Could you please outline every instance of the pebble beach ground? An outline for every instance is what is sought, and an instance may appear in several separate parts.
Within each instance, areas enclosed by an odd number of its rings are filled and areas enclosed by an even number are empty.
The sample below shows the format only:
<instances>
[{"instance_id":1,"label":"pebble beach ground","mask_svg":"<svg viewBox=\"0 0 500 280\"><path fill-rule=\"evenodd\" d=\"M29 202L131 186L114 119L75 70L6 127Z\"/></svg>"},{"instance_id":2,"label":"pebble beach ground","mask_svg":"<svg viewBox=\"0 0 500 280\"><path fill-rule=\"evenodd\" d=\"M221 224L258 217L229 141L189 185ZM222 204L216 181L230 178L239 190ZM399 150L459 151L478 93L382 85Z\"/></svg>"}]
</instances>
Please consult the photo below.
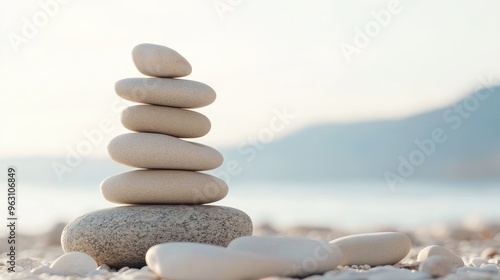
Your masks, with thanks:
<instances>
[{"instance_id":1,"label":"pebble beach ground","mask_svg":"<svg viewBox=\"0 0 500 280\"><path fill-rule=\"evenodd\" d=\"M339 266L337 270L333 270L320 275L313 275L301 279L318 280L349 280L436 279L456 280L477 279L500 280L500 225L485 225L475 228L456 226L433 225L409 231L387 228L381 228L364 232L387 231L400 231L410 237L412 242L412 248L407 257L395 265L371 267L367 265ZM85 275L74 275L66 276L43 273L48 266L63 253L59 240L63 225L61 223L48 233L38 236L18 236L18 246L16 265L16 273L7 273L8 260L6 256L7 252L2 252L0 260L0 279L145 279L159 279L147 266L141 269L127 268L112 269L104 265ZM462 258L465 265L455 271L442 276L432 276L428 273L419 271L420 263L416 261L419 250L430 245L439 245L447 248ZM254 235L273 235L298 236L329 241L340 237L359 232L350 232L337 229L299 226L278 231L269 225L262 225L255 228ZM265 280L292 279L300 278L289 278L269 277ZM5 239L1 239L2 244L7 244Z\"/></svg>"}]
</instances>

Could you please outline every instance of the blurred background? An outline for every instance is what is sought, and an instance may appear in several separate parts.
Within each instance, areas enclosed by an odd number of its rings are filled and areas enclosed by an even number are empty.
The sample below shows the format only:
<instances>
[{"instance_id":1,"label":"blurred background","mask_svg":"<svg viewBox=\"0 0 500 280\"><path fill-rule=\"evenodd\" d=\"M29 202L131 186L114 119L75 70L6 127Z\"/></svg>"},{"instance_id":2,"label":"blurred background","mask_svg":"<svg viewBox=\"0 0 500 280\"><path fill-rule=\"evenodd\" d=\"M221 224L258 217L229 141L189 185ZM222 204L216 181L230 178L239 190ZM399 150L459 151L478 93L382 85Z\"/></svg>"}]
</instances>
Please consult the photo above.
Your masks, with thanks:
<instances>
[{"instance_id":1,"label":"blurred background","mask_svg":"<svg viewBox=\"0 0 500 280\"><path fill-rule=\"evenodd\" d=\"M6 182L6 169L12 165L18 169L18 231L24 234L40 234L48 231L58 222L66 222L90 211L113 206L100 195L99 184L106 177L132 169L115 163L106 156L106 145L114 137L128 131L120 125L120 111L133 103L121 100L114 92L114 83L119 79L142 76L133 65L130 52L135 45L146 42L168 46L182 54L193 65L193 73L186 78L206 83L214 88L219 97L212 105L197 110L212 119L212 130L208 135L195 141L215 147L225 155L225 163L219 169L207 172L226 180L230 190L228 197L214 204L236 207L248 213L255 224L281 228L299 225L360 230L385 227L410 228L456 224L475 229L500 221L497 205L500 200L500 60L500 3L494 0L464 1L360 1L300 0L76 1L63 0L17 1L0 2L0 113L2 182ZM0 209L6 209L6 199L1 199ZM6 183L2 197L7 198Z\"/></svg>"}]
</instances>

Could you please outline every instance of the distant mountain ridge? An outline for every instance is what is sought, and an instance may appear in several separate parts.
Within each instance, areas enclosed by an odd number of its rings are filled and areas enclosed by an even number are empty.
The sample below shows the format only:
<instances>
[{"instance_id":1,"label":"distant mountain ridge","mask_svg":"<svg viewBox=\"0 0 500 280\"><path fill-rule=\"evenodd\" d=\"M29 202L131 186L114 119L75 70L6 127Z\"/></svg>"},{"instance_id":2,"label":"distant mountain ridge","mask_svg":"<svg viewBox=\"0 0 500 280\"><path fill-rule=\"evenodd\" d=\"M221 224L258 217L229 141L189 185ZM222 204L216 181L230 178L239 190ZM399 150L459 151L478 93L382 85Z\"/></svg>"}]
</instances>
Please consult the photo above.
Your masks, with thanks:
<instances>
[{"instance_id":1,"label":"distant mountain ridge","mask_svg":"<svg viewBox=\"0 0 500 280\"><path fill-rule=\"evenodd\" d=\"M423 113L402 119L352 123L348 124L323 124L310 127L266 145L262 151L258 151L254 159L250 160L236 149L224 150L226 165L231 159L238 163L241 170L233 179L238 180L287 181L320 181L324 182L343 180L386 180L393 183L408 179L429 180L492 180L500 179L500 87L493 87L480 90L445 108Z\"/></svg>"},{"instance_id":2,"label":"distant mountain ridge","mask_svg":"<svg viewBox=\"0 0 500 280\"><path fill-rule=\"evenodd\" d=\"M341 124L331 123L312 126L260 147L232 147L220 149L225 158L225 164L218 169L210 172L230 182L239 181L326 182L344 180L385 180L394 184L408 180L500 180L500 87L492 87L480 90L447 107L396 120L387 120ZM64 159L47 158L1 159L4 165L18 165L20 180L39 183L69 184L86 183L97 184L106 177L131 169L113 162L109 159L85 159L70 172L65 173L62 181L59 181L53 169L53 162L64 162Z\"/></svg>"}]
</instances>

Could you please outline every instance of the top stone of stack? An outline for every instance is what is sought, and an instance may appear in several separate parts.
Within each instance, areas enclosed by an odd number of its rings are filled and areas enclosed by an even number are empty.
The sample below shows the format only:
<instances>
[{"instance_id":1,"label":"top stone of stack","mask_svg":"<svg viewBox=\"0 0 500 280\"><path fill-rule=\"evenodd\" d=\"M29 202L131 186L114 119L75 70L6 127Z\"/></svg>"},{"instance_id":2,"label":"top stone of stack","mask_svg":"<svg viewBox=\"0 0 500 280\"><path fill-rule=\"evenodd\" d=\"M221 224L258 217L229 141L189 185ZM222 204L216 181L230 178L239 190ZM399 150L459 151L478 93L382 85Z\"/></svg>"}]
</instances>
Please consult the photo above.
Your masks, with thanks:
<instances>
[{"instance_id":1,"label":"top stone of stack","mask_svg":"<svg viewBox=\"0 0 500 280\"><path fill-rule=\"evenodd\" d=\"M188 61L176 51L167 47L153 44L144 43L136 46L133 50L132 53L133 60L136 67L140 72L147 76L171 78L188 76L192 72L192 68Z\"/></svg>"}]
</instances>

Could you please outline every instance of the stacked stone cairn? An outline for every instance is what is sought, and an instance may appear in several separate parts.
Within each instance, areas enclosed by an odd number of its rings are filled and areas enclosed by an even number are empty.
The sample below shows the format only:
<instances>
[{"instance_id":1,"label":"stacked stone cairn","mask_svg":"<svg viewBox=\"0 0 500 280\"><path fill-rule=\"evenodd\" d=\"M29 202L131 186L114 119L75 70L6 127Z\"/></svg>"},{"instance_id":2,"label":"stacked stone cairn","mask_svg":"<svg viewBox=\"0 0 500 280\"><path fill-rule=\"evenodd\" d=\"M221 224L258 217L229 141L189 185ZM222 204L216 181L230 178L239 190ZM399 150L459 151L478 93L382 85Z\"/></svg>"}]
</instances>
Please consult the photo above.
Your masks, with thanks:
<instances>
[{"instance_id":1,"label":"stacked stone cairn","mask_svg":"<svg viewBox=\"0 0 500 280\"><path fill-rule=\"evenodd\" d=\"M94 211L77 218L67 225L62 234L62 245L65 252L79 251L90 255L100 264L106 264L112 267L141 267L146 265L145 256L148 249L155 245L168 242L194 242L222 246L226 246L235 238L252 234L252 222L246 214L239 210L221 206L203 205L221 200L228 193L228 187L222 180L199 171L214 169L222 165L223 157L217 150L204 145L179 139L201 137L209 132L211 125L208 117L186 108L197 108L209 105L215 100L216 94L212 88L200 82L177 78L189 75L192 69L188 61L177 52L167 47L150 44L140 44L133 49L132 54L134 63L139 71L149 77L122 79L115 84L116 93L124 99L144 104L127 107L122 113L121 121L124 126L133 132L117 136L108 144L108 155L116 162L139 169L112 176L102 182L101 191L105 199L111 202L127 205Z\"/></svg>"}]
</instances>

